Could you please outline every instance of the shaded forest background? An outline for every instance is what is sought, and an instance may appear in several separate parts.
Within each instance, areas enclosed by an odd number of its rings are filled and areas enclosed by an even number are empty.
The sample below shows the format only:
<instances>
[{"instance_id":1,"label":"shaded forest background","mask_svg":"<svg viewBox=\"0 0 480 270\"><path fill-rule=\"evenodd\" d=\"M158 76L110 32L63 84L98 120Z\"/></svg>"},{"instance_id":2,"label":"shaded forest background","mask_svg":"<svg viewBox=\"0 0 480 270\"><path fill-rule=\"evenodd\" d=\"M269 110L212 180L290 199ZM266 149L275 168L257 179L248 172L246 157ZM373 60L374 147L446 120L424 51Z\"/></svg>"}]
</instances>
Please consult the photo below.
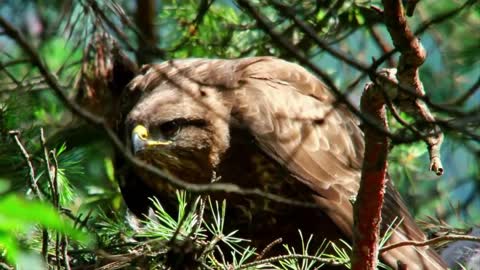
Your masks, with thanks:
<instances>
[{"instance_id":1,"label":"shaded forest background","mask_svg":"<svg viewBox=\"0 0 480 270\"><path fill-rule=\"evenodd\" d=\"M0 268L41 269L48 263L52 268L79 269L116 269L129 266L156 269L194 253L184 245L174 249L167 249L170 238L192 235L204 250L195 260L200 260L204 267L217 268L227 267L246 268L253 262L258 252L248 248L248 243L223 230L221 219L230 217L222 211L222 203L204 200L179 192L179 216L170 217L158 207L158 219L149 219L141 229L128 215L115 178L114 147L101 128L87 123L72 112L56 94L16 40L0 27L0 248L4 250L0 255ZM209 1L160 1L148 0L126 1L25 1L3 0L0 6L0 17L19 30L71 98L90 111L109 119L112 109L107 101L116 98L106 90L110 61L118 49L139 64L189 57L230 58L265 55L272 55L296 62L296 57L268 32L272 30L329 76L334 83L354 104L358 104L363 86L369 79L365 73L327 51L325 46L339 50L347 57L368 64L382 58L381 67L395 67L398 58L379 12L380 1L354 0L308 1ZM420 71L432 112L442 120L445 137L442 152L445 174L439 178L428 170L429 162L427 149L422 141L394 144L389 157L389 172L415 217L422 221L431 235L470 228L480 221L480 95L478 90L480 86L480 7L477 1L421 0L408 23L417 34L428 53L427 59ZM316 255L317 249L310 247L301 251L285 248L285 254L303 255L287 259L250 265L257 267L268 267L272 264L281 269L307 269L323 262L305 256ZM407 136L407 128L390 116L391 130ZM197 224L205 206L205 215L217 216L215 224ZM348 251L339 250L336 254L322 258L348 262ZM268 26L260 24L258 16L271 22ZM413 118L401 114L408 122L416 124ZM246 9L247 4L254 6L256 13ZM307 28L317 39L309 36ZM302 235L306 243L309 236Z\"/></svg>"}]
</instances>

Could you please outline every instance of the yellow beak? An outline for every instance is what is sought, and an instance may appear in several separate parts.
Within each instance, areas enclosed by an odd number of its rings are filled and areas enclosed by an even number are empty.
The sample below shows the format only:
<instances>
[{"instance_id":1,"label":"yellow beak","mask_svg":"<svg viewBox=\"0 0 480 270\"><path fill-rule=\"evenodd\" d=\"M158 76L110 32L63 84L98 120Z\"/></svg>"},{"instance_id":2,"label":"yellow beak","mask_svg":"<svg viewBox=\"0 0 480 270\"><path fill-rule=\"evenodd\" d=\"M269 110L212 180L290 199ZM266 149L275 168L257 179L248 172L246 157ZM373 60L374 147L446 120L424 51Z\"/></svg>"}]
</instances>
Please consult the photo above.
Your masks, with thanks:
<instances>
[{"instance_id":1,"label":"yellow beak","mask_svg":"<svg viewBox=\"0 0 480 270\"><path fill-rule=\"evenodd\" d=\"M132 141L134 153L143 150L148 147L153 146L168 145L172 143L171 141L158 141L149 139L149 135L148 131L146 127L142 125L138 125L133 129L132 134Z\"/></svg>"}]
</instances>

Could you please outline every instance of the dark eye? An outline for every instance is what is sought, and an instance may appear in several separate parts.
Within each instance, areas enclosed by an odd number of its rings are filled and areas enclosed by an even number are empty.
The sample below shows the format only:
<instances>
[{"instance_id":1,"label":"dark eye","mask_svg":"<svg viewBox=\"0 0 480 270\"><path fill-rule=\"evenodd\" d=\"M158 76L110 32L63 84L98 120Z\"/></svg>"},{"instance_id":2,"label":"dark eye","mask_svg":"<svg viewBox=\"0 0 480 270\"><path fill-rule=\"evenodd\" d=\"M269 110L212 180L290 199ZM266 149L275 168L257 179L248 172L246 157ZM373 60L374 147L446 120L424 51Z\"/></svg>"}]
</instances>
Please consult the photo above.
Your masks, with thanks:
<instances>
[{"instance_id":1,"label":"dark eye","mask_svg":"<svg viewBox=\"0 0 480 270\"><path fill-rule=\"evenodd\" d=\"M181 129L184 124L185 124L183 120L182 122L182 119L177 119L170 121L166 122L161 125L160 126L160 131L163 136L167 139L176 136Z\"/></svg>"}]
</instances>

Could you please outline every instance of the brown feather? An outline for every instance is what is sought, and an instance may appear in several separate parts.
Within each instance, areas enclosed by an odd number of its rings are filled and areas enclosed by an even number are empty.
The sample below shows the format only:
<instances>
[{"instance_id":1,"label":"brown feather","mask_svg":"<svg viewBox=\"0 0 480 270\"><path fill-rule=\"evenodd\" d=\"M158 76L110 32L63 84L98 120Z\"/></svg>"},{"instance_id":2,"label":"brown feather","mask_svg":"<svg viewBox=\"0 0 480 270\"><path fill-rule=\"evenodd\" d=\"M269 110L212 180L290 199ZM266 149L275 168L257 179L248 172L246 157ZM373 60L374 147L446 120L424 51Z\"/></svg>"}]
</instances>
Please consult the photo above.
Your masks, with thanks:
<instances>
[{"instance_id":1,"label":"brown feather","mask_svg":"<svg viewBox=\"0 0 480 270\"><path fill-rule=\"evenodd\" d=\"M347 238L352 238L353 210L351 201L358 191L364 148L364 142L358 119L336 101L325 85L303 68L295 64L271 57L255 57L235 60L215 60L199 59L175 60L145 67L143 75L139 75L130 83L130 87L140 89L146 94L130 114L130 121L150 122L159 117L167 118L174 114L202 116L212 124L212 149L210 156L212 164L218 168L224 180L247 186L269 186L259 180L259 174L238 177L242 172L232 173L236 166L245 171L249 169L231 161L226 157L240 155L241 150L233 151L237 134L231 131L244 128L258 147L256 156L266 155L277 168L284 168L287 173L281 177L273 177L282 192L289 189L283 186L301 190L303 194L283 194L315 201ZM423 232L418 228L393 185L389 181L382 215L384 229L399 216L402 220L388 244L410 239L420 241L425 239ZM445 265L434 251L425 248L403 247L382 254L382 259L395 269L399 260L410 269L445 269ZM299 184L284 184L293 180ZM248 181L258 181L253 184Z\"/></svg>"}]
</instances>

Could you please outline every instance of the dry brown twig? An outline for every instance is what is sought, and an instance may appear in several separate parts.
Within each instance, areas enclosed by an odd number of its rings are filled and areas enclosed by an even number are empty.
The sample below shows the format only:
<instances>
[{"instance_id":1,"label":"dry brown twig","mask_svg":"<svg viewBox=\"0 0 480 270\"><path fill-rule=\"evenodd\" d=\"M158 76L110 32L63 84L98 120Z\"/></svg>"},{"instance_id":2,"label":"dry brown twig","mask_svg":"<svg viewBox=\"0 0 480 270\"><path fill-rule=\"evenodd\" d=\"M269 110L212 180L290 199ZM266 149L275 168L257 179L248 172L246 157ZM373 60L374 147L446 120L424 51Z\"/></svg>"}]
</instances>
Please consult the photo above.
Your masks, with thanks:
<instances>
[{"instance_id":1,"label":"dry brown twig","mask_svg":"<svg viewBox=\"0 0 480 270\"><path fill-rule=\"evenodd\" d=\"M20 139L20 131L16 130L13 130L8 133L14 138L14 139L16 143L22 154L22 155L26 162L29 169L29 177L30 181L28 183L29 186L35 195L37 197L41 200L43 201L44 197L41 190L38 186L37 183L37 178L35 173L35 169L32 162L32 157L28 152L23 144Z\"/></svg>"},{"instance_id":2,"label":"dry brown twig","mask_svg":"<svg viewBox=\"0 0 480 270\"><path fill-rule=\"evenodd\" d=\"M480 242L480 237L478 237L467 235L446 235L423 241L407 241L401 242L386 246L380 249L380 252L385 252L389 250L403 246L411 245L412 246L424 246L433 245L446 242L465 240L467 241Z\"/></svg>"},{"instance_id":3,"label":"dry brown twig","mask_svg":"<svg viewBox=\"0 0 480 270\"><path fill-rule=\"evenodd\" d=\"M255 260L259 260L263 259L268 252L275 246L281 243L282 243L283 239L282 238L278 238L270 243L259 253L255 259Z\"/></svg>"}]
</instances>

